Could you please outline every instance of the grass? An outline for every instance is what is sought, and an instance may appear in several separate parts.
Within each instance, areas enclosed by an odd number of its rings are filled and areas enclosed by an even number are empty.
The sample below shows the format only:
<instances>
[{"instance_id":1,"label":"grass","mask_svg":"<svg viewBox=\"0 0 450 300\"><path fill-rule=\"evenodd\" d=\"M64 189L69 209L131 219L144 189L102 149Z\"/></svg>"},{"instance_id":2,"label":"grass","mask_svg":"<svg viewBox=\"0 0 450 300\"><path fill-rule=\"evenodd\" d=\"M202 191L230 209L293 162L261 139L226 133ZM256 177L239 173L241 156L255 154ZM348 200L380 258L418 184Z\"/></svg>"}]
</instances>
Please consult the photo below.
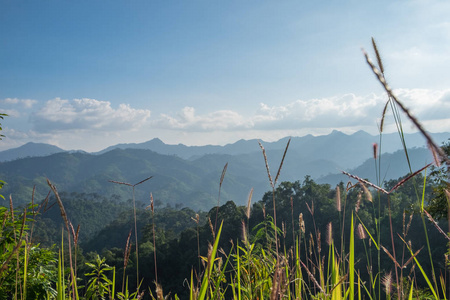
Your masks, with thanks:
<instances>
[{"instance_id":1,"label":"grass","mask_svg":"<svg viewBox=\"0 0 450 300\"><path fill-rule=\"evenodd\" d=\"M274 180L269 169L269 164L263 145L259 142L272 191L273 216L267 215L263 205L264 221L250 229L252 189L248 197L248 203L242 223L242 239L231 239L231 248L227 252L220 247L224 232L224 220L219 220L220 193L228 164L224 166L220 179L218 201L214 225L209 218L212 241L205 256L201 256L199 216L192 218L196 224L196 244L199 267L191 269L187 277L189 299L350 299L447 299L449 279L443 274L436 275L425 218L436 228L444 242L450 242L449 234L444 232L424 207L426 175L424 178L424 189L420 191L417 183L412 184L416 191L418 206L424 232L428 260L420 262L419 257L424 248L414 249L412 242L408 240L408 231L413 221L412 214L407 223L403 210L403 232L399 235L394 229L393 208L398 190L424 172L430 165L414 171L388 189L380 178L380 159L382 136L385 118L390 106L404 148L406 160L410 163L400 113L404 113L424 136L433 154L441 161L450 164L447 156L434 142L421 124L395 95L387 83L381 58L376 42L372 40L377 66L370 60L368 54L364 52L368 64L388 95L388 99L382 114L380 129L380 144L373 146L378 182L373 184L353 174L342 172L357 182L339 185L334 192L339 220L334 220L339 227L337 234L333 232L333 222L328 223L326 232L322 233L316 225L316 216L321 207L314 207L314 199L305 203L307 210L299 214L298 218L293 214L299 204L289 197L290 213L280 224L277 219L277 209L280 199L277 184L290 142L286 146ZM158 276L156 251L157 247L153 197L150 196L151 203L155 288L149 286L141 289L142 282L139 271L139 259L134 190L136 186L150 179L150 176L134 185L116 181L111 182L133 187L133 204L136 270L136 291L129 288L127 271L132 245L130 240L132 231L128 234L124 251L121 291L116 293L116 269L107 265L104 258L99 257L86 265L91 269L84 274L90 278L86 287L78 286L77 263L77 250L79 227L75 230L70 222L56 188L49 180L48 184L57 200L65 226L56 260L55 279L46 279L51 286L39 297L49 299L141 299L145 296L158 300L170 298L178 299L177 295L164 295ZM10 197L10 210L4 209L0 211L2 217L0 283L7 283L7 274L11 273L15 278L12 299L26 299L31 290L29 271L34 266L30 265L32 231L27 226L28 217L36 215L34 200L31 205L31 213L15 211ZM289 225L292 232L292 246L287 246L288 230ZM306 224L311 229L307 232L305 228L305 218L312 221ZM387 215L382 215L381 206L386 206ZM364 256L357 252L362 243ZM390 270L385 268L386 261L391 261ZM425 271L424 264L430 265L429 272ZM418 285L420 279L424 280L425 286ZM382 236L387 231L389 236ZM70 263L66 269L65 262Z\"/></svg>"}]
</instances>

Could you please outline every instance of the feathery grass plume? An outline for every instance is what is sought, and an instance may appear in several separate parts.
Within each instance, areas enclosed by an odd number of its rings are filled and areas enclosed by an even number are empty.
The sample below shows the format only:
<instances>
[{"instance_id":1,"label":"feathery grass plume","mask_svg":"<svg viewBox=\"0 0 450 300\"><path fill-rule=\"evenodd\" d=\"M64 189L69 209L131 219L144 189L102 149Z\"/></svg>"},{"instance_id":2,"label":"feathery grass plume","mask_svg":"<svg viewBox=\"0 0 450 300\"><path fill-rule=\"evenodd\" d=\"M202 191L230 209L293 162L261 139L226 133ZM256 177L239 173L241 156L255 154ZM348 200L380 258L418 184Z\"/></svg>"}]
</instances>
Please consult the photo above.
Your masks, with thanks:
<instances>
[{"instance_id":1,"label":"feathery grass plume","mask_svg":"<svg viewBox=\"0 0 450 300\"><path fill-rule=\"evenodd\" d=\"M409 217L409 221L406 227L405 236L407 235L411 225L413 217L413 213L411 213Z\"/></svg>"},{"instance_id":2,"label":"feathery grass plume","mask_svg":"<svg viewBox=\"0 0 450 300\"><path fill-rule=\"evenodd\" d=\"M193 219L195 223L196 221L197 227L197 243L198 259L199 259L198 264L198 272L200 272L200 254L199 237L199 216L198 212L195 216L195 219L191 217L192 221Z\"/></svg>"},{"instance_id":3,"label":"feathery grass plume","mask_svg":"<svg viewBox=\"0 0 450 300\"><path fill-rule=\"evenodd\" d=\"M388 273L382 278L382 284L384 285L386 294L389 296L391 295L392 289L392 271Z\"/></svg>"},{"instance_id":4,"label":"feathery grass plume","mask_svg":"<svg viewBox=\"0 0 450 300\"><path fill-rule=\"evenodd\" d=\"M156 282L155 281L156 289L157 300L163 300L165 299L163 294L163 290L161 284L159 284Z\"/></svg>"},{"instance_id":5,"label":"feathery grass plume","mask_svg":"<svg viewBox=\"0 0 450 300\"><path fill-rule=\"evenodd\" d=\"M429 144L429 142L427 142L427 146L432 154L434 162L437 167L440 167L441 165L439 158L438 160L438 155L435 150L432 146L432 145Z\"/></svg>"},{"instance_id":6,"label":"feathery grass plume","mask_svg":"<svg viewBox=\"0 0 450 300\"><path fill-rule=\"evenodd\" d=\"M282 234L284 239L286 236L286 228L285 223L286 222L282 221Z\"/></svg>"},{"instance_id":7,"label":"feathery grass plume","mask_svg":"<svg viewBox=\"0 0 450 300\"><path fill-rule=\"evenodd\" d=\"M246 244L248 240L248 239L246 227L245 221L244 223L243 219L241 223L242 227L242 239Z\"/></svg>"},{"instance_id":8,"label":"feathery grass plume","mask_svg":"<svg viewBox=\"0 0 450 300\"><path fill-rule=\"evenodd\" d=\"M365 57L367 62L380 83L381 83L388 95L401 109L407 116L411 121L417 128L425 138L430 146L434 149L441 159L441 160L445 161L447 165L450 165L450 160L443 150L436 144L428 133L421 124L416 117L414 117L408 109L404 106L402 102L400 102L393 92L391 88L386 81L382 73L378 69L372 62L369 57L367 53L363 49L363 53Z\"/></svg>"},{"instance_id":9,"label":"feathery grass plume","mask_svg":"<svg viewBox=\"0 0 450 300\"><path fill-rule=\"evenodd\" d=\"M49 179L47 179L47 183L53 192L55 196L60 209L61 215L64 221L68 235L69 258L70 270L72 285L71 283L72 288L72 292L75 300L75 295L77 294L76 289L76 279L75 279L73 263L72 252L71 240L70 236L69 221L65 210L63 204L56 187L51 183Z\"/></svg>"},{"instance_id":10,"label":"feathery grass plume","mask_svg":"<svg viewBox=\"0 0 450 300\"><path fill-rule=\"evenodd\" d=\"M344 171L340 171L344 174L348 176L357 180L362 183L372 187L384 193L385 194L389 194L386 190L366 180L362 179L357 176L356 176Z\"/></svg>"},{"instance_id":11,"label":"feathery grass plume","mask_svg":"<svg viewBox=\"0 0 450 300\"><path fill-rule=\"evenodd\" d=\"M320 256L321 250L321 233L319 230L317 233L317 247L319 256Z\"/></svg>"},{"instance_id":12,"label":"feathery grass plume","mask_svg":"<svg viewBox=\"0 0 450 300\"><path fill-rule=\"evenodd\" d=\"M381 134L383 132L384 126L385 114L386 116L387 109L390 102L390 100L388 100L385 105L382 112L382 115L380 123L380 127L379 129Z\"/></svg>"},{"instance_id":13,"label":"feathery grass plume","mask_svg":"<svg viewBox=\"0 0 450 300\"><path fill-rule=\"evenodd\" d=\"M373 157L376 161L377 158L378 152L378 145L377 143L373 143Z\"/></svg>"},{"instance_id":14,"label":"feathery grass plume","mask_svg":"<svg viewBox=\"0 0 450 300\"><path fill-rule=\"evenodd\" d=\"M332 222L329 222L327 225L327 245L330 246L331 246L331 245L333 241L333 235Z\"/></svg>"},{"instance_id":15,"label":"feathery grass plume","mask_svg":"<svg viewBox=\"0 0 450 300\"><path fill-rule=\"evenodd\" d=\"M366 239L368 237L362 225L362 224L359 223L357 229L358 238L361 239Z\"/></svg>"},{"instance_id":16,"label":"feathery grass plume","mask_svg":"<svg viewBox=\"0 0 450 300\"><path fill-rule=\"evenodd\" d=\"M341 205L340 186L336 186L336 208L339 213L342 210Z\"/></svg>"},{"instance_id":17,"label":"feathery grass plume","mask_svg":"<svg viewBox=\"0 0 450 300\"><path fill-rule=\"evenodd\" d=\"M428 164L424 167L419 170L416 171L403 179L396 184L388 193L389 194L390 194L401 186L410 179L415 176L419 173L420 173L424 170L430 166L431 166L431 162L430 164Z\"/></svg>"},{"instance_id":18,"label":"feathery grass plume","mask_svg":"<svg viewBox=\"0 0 450 300\"><path fill-rule=\"evenodd\" d=\"M9 199L10 211L12 222L14 222L14 214L13 205L12 196L10 195Z\"/></svg>"},{"instance_id":19,"label":"feathery grass plume","mask_svg":"<svg viewBox=\"0 0 450 300\"><path fill-rule=\"evenodd\" d=\"M215 241L215 233L214 228L213 226L210 218L208 218L209 226L212 233L213 238Z\"/></svg>"},{"instance_id":20,"label":"feathery grass plume","mask_svg":"<svg viewBox=\"0 0 450 300\"><path fill-rule=\"evenodd\" d=\"M124 253L124 269L126 268L128 264L131 251L131 245L130 241L132 230L131 228L127 237Z\"/></svg>"},{"instance_id":21,"label":"feathery grass plume","mask_svg":"<svg viewBox=\"0 0 450 300\"><path fill-rule=\"evenodd\" d=\"M263 204L262 209L264 219L266 219L266 213L265 204Z\"/></svg>"},{"instance_id":22,"label":"feathery grass plume","mask_svg":"<svg viewBox=\"0 0 450 300\"><path fill-rule=\"evenodd\" d=\"M131 252L131 246L130 241L132 230L131 228L130 230L127 239L124 252L124 268L123 272L122 289L122 294L124 293L125 283L125 275L127 266L129 261L129 257Z\"/></svg>"},{"instance_id":23,"label":"feathery grass plume","mask_svg":"<svg viewBox=\"0 0 450 300\"><path fill-rule=\"evenodd\" d=\"M402 233L405 238L406 235L406 227L405 218L406 214L404 209L403 211L402 218L402 229L403 227Z\"/></svg>"},{"instance_id":24,"label":"feathery grass plume","mask_svg":"<svg viewBox=\"0 0 450 300\"><path fill-rule=\"evenodd\" d=\"M246 213L247 220L249 220L251 212L251 203L253 192L253 188L251 188L248 198Z\"/></svg>"},{"instance_id":25,"label":"feathery grass plume","mask_svg":"<svg viewBox=\"0 0 450 300\"><path fill-rule=\"evenodd\" d=\"M357 200L355 206L355 212L358 213L358 210L359 212L362 197L362 193L360 192L358 192L357 196Z\"/></svg>"},{"instance_id":26,"label":"feathery grass plume","mask_svg":"<svg viewBox=\"0 0 450 300\"><path fill-rule=\"evenodd\" d=\"M270 182L272 188L274 188L274 185L270 171L267 157L265 149L261 143L262 142L258 141L259 145L262 150L263 155L267 172L269 178L269 182Z\"/></svg>"},{"instance_id":27,"label":"feathery grass plume","mask_svg":"<svg viewBox=\"0 0 450 300\"><path fill-rule=\"evenodd\" d=\"M371 192L368 189L364 184L360 182L361 183L359 183L363 190L366 197L369 202L372 202L373 200Z\"/></svg>"},{"instance_id":28,"label":"feathery grass plume","mask_svg":"<svg viewBox=\"0 0 450 300\"><path fill-rule=\"evenodd\" d=\"M423 210L425 213L430 222L432 223L441 234L445 236L448 241L450 241L450 236L443 231L439 226L437 223L429 213L424 209Z\"/></svg>"},{"instance_id":29,"label":"feathery grass plume","mask_svg":"<svg viewBox=\"0 0 450 300\"><path fill-rule=\"evenodd\" d=\"M382 74L384 74L384 69L380 53L379 52L375 41L373 37L372 38L372 44L376 55L378 66Z\"/></svg>"},{"instance_id":30,"label":"feathery grass plume","mask_svg":"<svg viewBox=\"0 0 450 300\"><path fill-rule=\"evenodd\" d=\"M283 155L283 156L278 169L277 175L276 175L274 184L275 186L277 182L280 175L281 171L284 161L286 155L291 139L290 137L289 139L284 152Z\"/></svg>"},{"instance_id":31,"label":"feathery grass plume","mask_svg":"<svg viewBox=\"0 0 450 300\"><path fill-rule=\"evenodd\" d=\"M222 171L219 183L218 199L216 211L216 216L215 220L214 231L216 231L217 223L218 214L220 202L220 199L221 189L225 175L227 170L228 162L224 165L224 167Z\"/></svg>"},{"instance_id":32,"label":"feathery grass plume","mask_svg":"<svg viewBox=\"0 0 450 300\"><path fill-rule=\"evenodd\" d=\"M305 223L303 219L303 215L301 212L299 215L299 225L300 233L303 234L305 233Z\"/></svg>"}]
</instances>

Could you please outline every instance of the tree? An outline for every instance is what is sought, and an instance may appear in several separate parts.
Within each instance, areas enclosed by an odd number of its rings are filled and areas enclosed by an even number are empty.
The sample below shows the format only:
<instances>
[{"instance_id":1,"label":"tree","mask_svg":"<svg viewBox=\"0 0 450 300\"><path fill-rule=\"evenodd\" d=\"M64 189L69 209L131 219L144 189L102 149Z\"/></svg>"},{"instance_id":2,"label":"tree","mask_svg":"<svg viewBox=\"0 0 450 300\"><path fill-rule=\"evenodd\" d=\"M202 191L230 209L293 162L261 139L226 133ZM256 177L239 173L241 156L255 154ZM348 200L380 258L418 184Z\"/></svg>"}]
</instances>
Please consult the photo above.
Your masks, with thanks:
<instances>
[{"instance_id":1,"label":"tree","mask_svg":"<svg viewBox=\"0 0 450 300\"><path fill-rule=\"evenodd\" d=\"M443 159L440 167L433 166L432 171L430 175L433 185L433 195L426 210L436 219L445 219L449 217L448 213L450 206L448 195L450 191L450 179L449 175L450 170L450 166L446 164ZM448 157L450 154L450 138L442 147L442 148Z\"/></svg>"}]
</instances>

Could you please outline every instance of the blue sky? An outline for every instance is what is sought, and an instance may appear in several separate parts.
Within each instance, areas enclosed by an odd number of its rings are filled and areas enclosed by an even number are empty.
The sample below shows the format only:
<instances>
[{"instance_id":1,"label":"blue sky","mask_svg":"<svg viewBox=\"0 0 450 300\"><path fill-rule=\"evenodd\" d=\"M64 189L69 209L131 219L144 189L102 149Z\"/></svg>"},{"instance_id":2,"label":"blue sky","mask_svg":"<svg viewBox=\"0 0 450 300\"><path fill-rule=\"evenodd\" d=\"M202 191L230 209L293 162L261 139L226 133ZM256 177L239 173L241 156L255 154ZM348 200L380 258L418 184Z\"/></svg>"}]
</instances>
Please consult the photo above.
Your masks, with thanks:
<instances>
[{"instance_id":1,"label":"blue sky","mask_svg":"<svg viewBox=\"0 0 450 300\"><path fill-rule=\"evenodd\" d=\"M377 134L377 125L386 97L365 62L360 48L366 48L371 54L371 36L375 37L384 59L387 79L407 106L418 116L429 130L435 132L450 131L450 20L450 3L446 1L192 1L14 1L0 0L0 111L11 115L2 122L6 137L0 143L0 150L19 146L29 141L51 143L63 148L96 151L117 143L142 142L158 137L167 143L182 143L190 145L225 144L241 139L259 138L270 142L288 135L326 134L335 129L350 133L361 130Z\"/></svg>"}]
</instances>

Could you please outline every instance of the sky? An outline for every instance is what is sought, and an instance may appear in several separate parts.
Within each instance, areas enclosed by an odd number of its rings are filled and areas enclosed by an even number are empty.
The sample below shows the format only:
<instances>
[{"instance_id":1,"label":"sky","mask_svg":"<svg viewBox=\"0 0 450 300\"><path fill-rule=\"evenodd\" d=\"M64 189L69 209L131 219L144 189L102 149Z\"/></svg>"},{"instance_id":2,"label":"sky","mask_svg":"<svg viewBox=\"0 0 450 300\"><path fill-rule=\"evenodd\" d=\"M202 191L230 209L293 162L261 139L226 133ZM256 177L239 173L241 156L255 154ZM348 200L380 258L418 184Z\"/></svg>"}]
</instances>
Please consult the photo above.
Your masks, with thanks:
<instances>
[{"instance_id":1,"label":"sky","mask_svg":"<svg viewBox=\"0 0 450 300\"><path fill-rule=\"evenodd\" d=\"M97 151L118 143L139 143L158 137L167 144L206 145L222 145L242 139L258 139L274 141L286 136L321 135L337 130L350 134L362 129L376 136L387 96L366 63L361 49L375 57L370 38L375 38L383 60L386 79L397 95L430 132L450 132L450 2L437 0L423 1L253 1L174 1L134 0L22 1L0 0L0 112L10 115L1 121L5 137L0 142L0 150L17 147L31 141L52 144L67 150ZM395 131L392 114L388 109L384 132ZM415 129L405 119L405 130L411 133Z\"/></svg>"}]
</instances>

